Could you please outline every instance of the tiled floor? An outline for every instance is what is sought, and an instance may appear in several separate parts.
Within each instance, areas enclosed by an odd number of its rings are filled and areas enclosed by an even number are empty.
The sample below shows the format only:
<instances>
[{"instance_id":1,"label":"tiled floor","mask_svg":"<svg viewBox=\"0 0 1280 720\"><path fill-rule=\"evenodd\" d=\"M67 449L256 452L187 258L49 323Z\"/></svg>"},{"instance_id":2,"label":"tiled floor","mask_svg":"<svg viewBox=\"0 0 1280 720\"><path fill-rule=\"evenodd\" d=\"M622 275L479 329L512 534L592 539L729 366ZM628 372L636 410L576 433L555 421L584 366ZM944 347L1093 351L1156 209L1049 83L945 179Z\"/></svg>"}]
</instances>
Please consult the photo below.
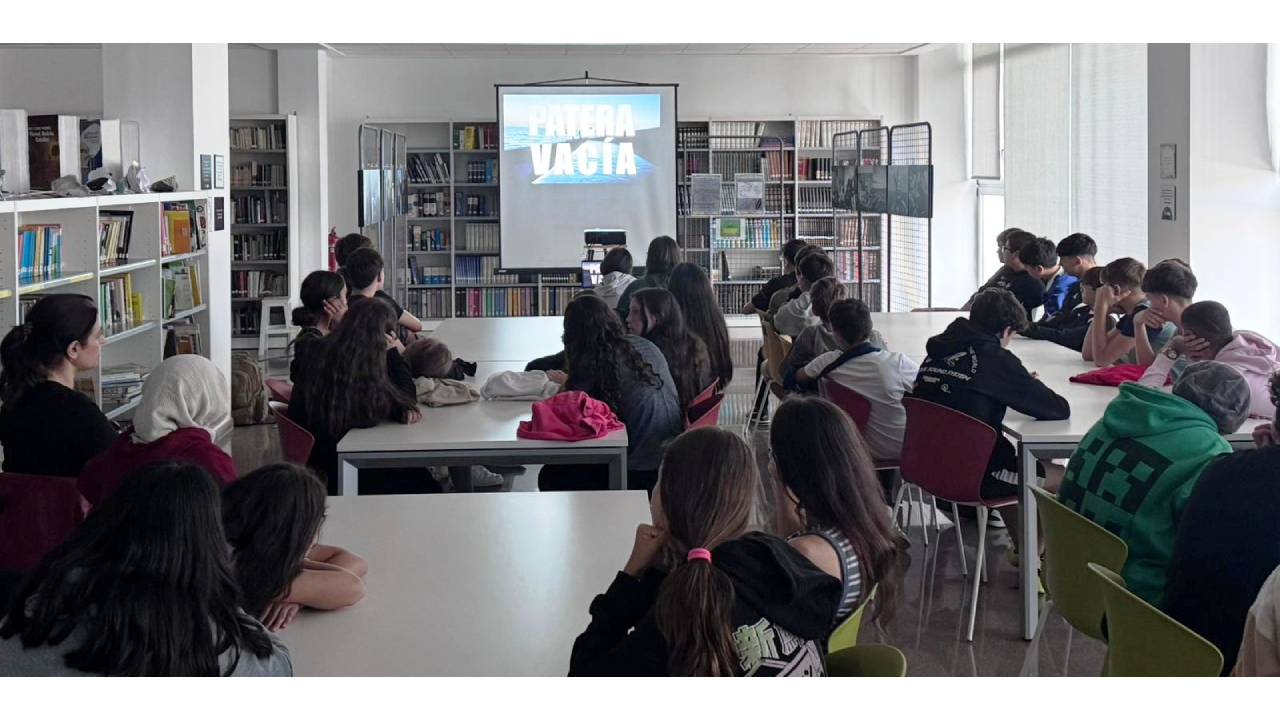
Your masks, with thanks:
<instances>
[{"instance_id":1,"label":"tiled floor","mask_svg":"<svg viewBox=\"0 0 1280 720\"><path fill-rule=\"evenodd\" d=\"M902 649L908 660L909 675L1015 676L1021 673L1031 644L1021 639L1021 616L1016 569L1007 562L1004 549L1011 543L1005 529L991 530L988 535L989 582L981 588L973 643L964 641L968 612L969 580L962 576L954 530L943 530L939 543L930 527L930 544L926 548L918 525L910 529L910 565L902 581L895 616L885 627L886 636L873 623L863 622L862 642L888 642ZM1097 676L1106 650L1100 642L1071 631L1058 614L1051 613L1031 670L1041 675ZM235 428L232 440L234 459L241 474L267 463L280 461L279 445L274 425ZM750 413L753 385L752 369L738 368L721 413L720 424L740 427ZM508 489L515 491L536 491L538 466L530 466L523 475L508 476ZM973 520L962 520L969 566L973 565L976 549L977 528ZM753 436L763 477L767 477L767 427ZM746 365L753 361L755 347L746 342L734 342L735 364ZM773 497L767 485L761 492L761 516L768 514Z\"/></svg>"}]
</instances>

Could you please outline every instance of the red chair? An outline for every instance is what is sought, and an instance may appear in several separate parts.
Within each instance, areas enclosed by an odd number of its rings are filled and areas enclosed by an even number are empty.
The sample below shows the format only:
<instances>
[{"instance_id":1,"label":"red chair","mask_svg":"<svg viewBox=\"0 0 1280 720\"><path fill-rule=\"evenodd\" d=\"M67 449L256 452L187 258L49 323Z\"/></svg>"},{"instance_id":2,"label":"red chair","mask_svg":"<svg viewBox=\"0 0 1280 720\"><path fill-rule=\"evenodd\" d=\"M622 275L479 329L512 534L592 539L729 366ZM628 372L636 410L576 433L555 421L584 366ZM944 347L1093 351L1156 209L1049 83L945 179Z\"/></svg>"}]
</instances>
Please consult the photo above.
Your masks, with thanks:
<instances>
[{"instance_id":1,"label":"red chair","mask_svg":"<svg viewBox=\"0 0 1280 720\"><path fill-rule=\"evenodd\" d=\"M76 478L54 477L3 472L0 476L0 569L26 572L34 568L47 553L67 538L84 519L90 506L78 491Z\"/></svg>"},{"instance_id":2,"label":"red chair","mask_svg":"<svg viewBox=\"0 0 1280 720\"><path fill-rule=\"evenodd\" d=\"M721 406L725 395L714 395L699 402L695 401L685 415L685 430L701 427L717 425Z\"/></svg>"},{"instance_id":3,"label":"red chair","mask_svg":"<svg viewBox=\"0 0 1280 720\"><path fill-rule=\"evenodd\" d=\"M277 427L281 444L284 461L305 465L309 458L315 443L314 437L304 428L289 418L287 405L277 402L271 402L271 409L277 420Z\"/></svg>"},{"instance_id":4,"label":"red chair","mask_svg":"<svg viewBox=\"0 0 1280 720\"><path fill-rule=\"evenodd\" d=\"M289 381L277 379L266 379L265 384L270 392L271 400L286 404L290 403L293 385Z\"/></svg>"},{"instance_id":5,"label":"red chair","mask_svg":"<svg viewBox=\"0 0 1280 720\"><path fill-rule=\"evenodd\" d=\"M985 548L987 520L990 509L1016 504L1017 499L984 500L980 495L980 487L987 471L988 462L998 437L995 430L972 417L937 404L909 397L903 400L907 416L900 470L904 483L914 484L936 498L949 501L956 505L967 505L977 508L979 534L967 635L967 640L972 641L975 622L979 584L986 581ZM964 547L958 517L955 525L964 570Z\"/></svg>"},{"instance_id":6,"label":"red chair","mask_svg":"<svg viewBox=\"0 0 1280 720\"><path fill-rule=\"evenodd\" d=\"M697 406L702 402L710 399L716 394L719 380L714 378L709 386L698 394L690 403L690 409L691 409Z\"/></svg>"},{"instance_id":7,"label":"red chair","mask_svg":"<svg viewBox=\"0 0 1280 720\"><path fill-rule=\"evenodd\" d=\"M866 428L872 411L872 405L865 397L853 390L829 378L824 378L820 383L820 395L842 409L853 421L859 433L865 437Z\"/></svg>"}]
</instances>

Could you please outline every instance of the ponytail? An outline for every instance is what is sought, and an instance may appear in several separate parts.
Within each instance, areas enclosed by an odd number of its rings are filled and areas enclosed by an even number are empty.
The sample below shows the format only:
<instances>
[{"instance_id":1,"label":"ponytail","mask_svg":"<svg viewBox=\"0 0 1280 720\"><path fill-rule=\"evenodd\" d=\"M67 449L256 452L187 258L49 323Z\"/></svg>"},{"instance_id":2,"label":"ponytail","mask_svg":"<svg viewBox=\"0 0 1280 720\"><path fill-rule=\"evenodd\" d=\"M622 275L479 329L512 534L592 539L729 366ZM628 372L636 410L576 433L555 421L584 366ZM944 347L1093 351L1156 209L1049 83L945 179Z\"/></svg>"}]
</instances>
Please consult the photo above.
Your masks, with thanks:
<instances>
[{"instance_id":1,"label":"ponytail","mask_svg":"<svg viewBox=\"0 0 1280 720\"><path fill-rule=\"evenodd\" d=\"M655 605L655 618L659 631L668 642L670 657L667 670L671 676L732 676L738 673L738 660L732 633L732 609L736 600L732 580L708 561L694 560L681 563L663 582Z\"/></svg>"},{"instance_id":2,"label":"ponytail","mask_svg":"<svg viewBox=\"0 0 1280 720\"><path fill-rule=\"evenodd\" d=\"M94 327L98 320L98 309L88 297L74 294L55 294L43 297L27 311L25 323L11 329L0 343L0 399L7 403L17 401L27 389L48 378L49 371L58 366L67 356L67 348L74 342L88 343Z\"/></svg>"}]
</instances>

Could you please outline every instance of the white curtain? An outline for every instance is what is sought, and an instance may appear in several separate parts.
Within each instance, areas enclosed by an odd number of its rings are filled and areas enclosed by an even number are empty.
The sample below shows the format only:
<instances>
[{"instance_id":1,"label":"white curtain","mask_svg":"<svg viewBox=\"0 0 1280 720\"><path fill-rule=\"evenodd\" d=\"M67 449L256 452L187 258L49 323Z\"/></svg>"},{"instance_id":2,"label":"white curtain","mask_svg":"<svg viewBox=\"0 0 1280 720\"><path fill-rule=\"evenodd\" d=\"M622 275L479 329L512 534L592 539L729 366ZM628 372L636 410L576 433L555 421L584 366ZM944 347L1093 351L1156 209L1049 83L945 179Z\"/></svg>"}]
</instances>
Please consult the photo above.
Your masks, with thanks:
<instances>
[{"instance_id":1,"label":"white curtain","mask_svg":"<svg viewBox=\"0 0 1280 720\"><path fill-rule=\"evenodd\" d=\"M972 141L971 178L997 179L1001 178L1000 144L1000 43L974 43L972 47L971 82L972 106Z\"/></svg>"},{"instance_id":2,"label":"white curtain","mask_svg":"<svg viewBox=\"0 0 1280 720\"><path fill-rule=\"evenodd\" d=\"M1005 44L1004 53L1004 86L1006 223L1057 241L1069 234L1071 222L1071 170L1070 125L1071 119L1070 44Z\"/></svg>"}]
</instances>

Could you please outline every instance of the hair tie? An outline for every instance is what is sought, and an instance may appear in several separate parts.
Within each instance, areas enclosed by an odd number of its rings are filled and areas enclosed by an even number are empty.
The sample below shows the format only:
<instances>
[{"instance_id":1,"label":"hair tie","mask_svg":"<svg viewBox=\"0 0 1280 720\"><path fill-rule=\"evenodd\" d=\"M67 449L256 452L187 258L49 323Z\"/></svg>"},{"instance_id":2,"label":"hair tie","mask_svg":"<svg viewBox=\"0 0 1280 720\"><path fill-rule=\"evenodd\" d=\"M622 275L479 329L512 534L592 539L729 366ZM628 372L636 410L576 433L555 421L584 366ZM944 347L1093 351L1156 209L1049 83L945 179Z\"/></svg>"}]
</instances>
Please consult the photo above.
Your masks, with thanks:
<instances>
[{"instance_id":1,"label":"hair tie","mask_svg":"<svg viewBox=\"0 0 1280 720\"><path fill-rule=\"evenodd\" d=\"M702 560L711 563L711 552L705 548L693 548L687 553L687 561Z\"/></svg>"}]
</instances>

